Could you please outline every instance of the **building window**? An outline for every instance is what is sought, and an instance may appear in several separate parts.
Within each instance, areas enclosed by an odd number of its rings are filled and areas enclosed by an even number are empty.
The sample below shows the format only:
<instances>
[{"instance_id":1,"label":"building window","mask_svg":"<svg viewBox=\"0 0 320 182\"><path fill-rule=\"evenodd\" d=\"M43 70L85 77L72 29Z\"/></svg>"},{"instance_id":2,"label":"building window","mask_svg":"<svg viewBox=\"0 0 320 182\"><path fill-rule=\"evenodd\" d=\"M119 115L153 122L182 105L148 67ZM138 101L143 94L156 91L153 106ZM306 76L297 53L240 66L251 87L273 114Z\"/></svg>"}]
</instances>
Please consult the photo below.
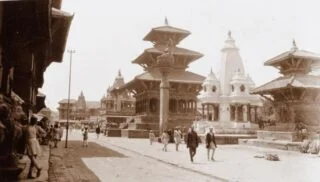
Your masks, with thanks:
<instances>
[{"instance_id":1,"label":"building window","mask_svg":"<svg viewBox=\"0 0 320 182\"><path fill-rule=\"evenodd\" d=\"M243 92L245 91L245 86L243 85L240 86L240 91Z\"/></svg>"},{"instance_id":2,"label":"building window","mask_svg":"<svg viewBox=\"0 0 320 182\"><path fill-rule=\"evenodd\" d=\"M234 92L234 86L232 84L231 89L231 91Z\"/></svg>"},{"instance_id":3,"label":"building window","mask_svg":"<svg viewBox=\"0 0 320 182\"><path fill-rule=\"evenodd\" d=\"M213 86L212 88L212 92L216 92L216 86Z\"/></svg>"}]
</instances>

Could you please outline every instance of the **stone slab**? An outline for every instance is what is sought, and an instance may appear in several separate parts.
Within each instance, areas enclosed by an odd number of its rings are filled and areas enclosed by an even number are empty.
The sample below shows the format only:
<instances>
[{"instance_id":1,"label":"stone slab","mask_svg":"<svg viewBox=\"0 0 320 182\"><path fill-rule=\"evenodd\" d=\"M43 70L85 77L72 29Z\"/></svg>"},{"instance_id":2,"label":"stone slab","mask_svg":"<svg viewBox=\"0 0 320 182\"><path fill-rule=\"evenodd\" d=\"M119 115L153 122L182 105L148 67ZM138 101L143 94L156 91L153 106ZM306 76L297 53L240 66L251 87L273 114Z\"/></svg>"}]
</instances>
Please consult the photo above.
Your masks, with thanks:
<instances>
[{"instance_id":1,"label":"stone slab","mask_svg":"<svg viewBox=\"0 0 320 182\"><path fill-rule=\"evenodd\" d=\"M260 147L276 149L294 151L300 151L301 142L293 142L281 140L275 141L259 139L240 139L239 142L240 145L244 145Z\"/></svg>"}]
</instances>

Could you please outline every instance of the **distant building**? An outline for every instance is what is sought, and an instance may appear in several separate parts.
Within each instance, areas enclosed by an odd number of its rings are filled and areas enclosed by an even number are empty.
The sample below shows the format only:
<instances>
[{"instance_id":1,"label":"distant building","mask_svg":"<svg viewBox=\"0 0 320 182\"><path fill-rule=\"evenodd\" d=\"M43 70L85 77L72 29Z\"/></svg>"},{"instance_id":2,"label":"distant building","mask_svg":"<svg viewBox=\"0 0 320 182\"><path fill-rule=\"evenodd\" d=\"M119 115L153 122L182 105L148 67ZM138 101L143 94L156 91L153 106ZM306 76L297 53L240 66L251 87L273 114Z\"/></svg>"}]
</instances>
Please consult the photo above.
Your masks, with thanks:
<instances>
[{"instance_id":1,"label":"distant building","mask_svg":"<svg viewBox=\"0 0 320 182\"><path fill-rule=\"evenodd\" d=\"M100 110L101 106L99 101L86 101L83 92L81 92L77 100L73 99L70 99L69 104L69 119L74 120L97 120L100 113ZM68 99L64 99L59 102L58 112L59 110L59 120L66 120L68 117Z\"/></svg>"},{"instance_id":2,"label":"distant building","mask_svg":"<svg viewBox=\"0 0 320 182\"><path fill-rule=\"evenodd\" d=\"M111 90L118 89L124 85L125 84L124 79L122 75L120 69L118 73L118 74L112 86L108 88L106 96L105 96L101 99L102 111L102 115L105 116L106 120L112 122L120 123L124 122L128 119L126 118L130 118L134 115L135 111L135 99L129 91L125 90L121 92L111 92Z\"/></svg>"}]
</instances>

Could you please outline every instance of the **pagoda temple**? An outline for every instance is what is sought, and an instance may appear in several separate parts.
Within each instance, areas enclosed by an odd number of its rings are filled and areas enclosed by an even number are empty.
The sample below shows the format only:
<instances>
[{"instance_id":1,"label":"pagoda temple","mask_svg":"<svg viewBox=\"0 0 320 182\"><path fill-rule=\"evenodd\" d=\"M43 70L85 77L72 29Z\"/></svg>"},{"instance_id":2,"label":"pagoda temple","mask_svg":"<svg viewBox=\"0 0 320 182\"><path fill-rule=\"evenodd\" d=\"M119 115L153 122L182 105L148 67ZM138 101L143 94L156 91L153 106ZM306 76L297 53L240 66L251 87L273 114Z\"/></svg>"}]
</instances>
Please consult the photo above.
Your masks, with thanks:
<instances>
[{"instance_id":1,"label":"pagoda temple","mask_svg":"<svg viewBox=\"0 0 320 182\"><path fill-rule=\"evenodd\" d=\"M299 50L294 40L293 45L291 49L265 62L264 65L268 66L272 66L280 70L280 72L283 76L277 78L253 90L252 93L259 94L273 102L277 130L288 131L293 131L296 124L302 122L309 132L315 131L320 129L320 121L319 117L320 109L320 76L311 75L311 70L319 66L320 64L320 54L317 54L303 50Z\"/></svg>"},{"instance_id":2,"label":"pagoda temple","mask_svg":"<svg viewBox=\"0 0 320 182\"><path fill-rule=\"evenodd\" d=\"M171 52L174 57L174 60L171 66L172 69L167 78L170 84L169 95L169 111L167 129L177 126L183 126L190 127L197 113L197 96L201 89L201 84L205 78L203 76L187 71L188 65L192 62L202 57L202 54L194 51L183 48L177 46L183 39L190 35L189 31L174 27L169 25L167 18L164 26L153 28L142 40L149 41L153 44L153 47L147 49L132 62L143 67L145 72L137 76L131 81L121 86L117 89L113 89L112 92L120 92L124 90L128 90L133 93L133 94L136 99L135 108L134 124L129 124L129 132L132 130L143 132L145 132L145 136L139 135L141 137L145 137L148 129L159 130L160 96L160 83L162 76L160 72L156 67L157 61L157 57L164 54L170 43L171 49Z\"/></svg>"},{"instance_id":3,"label":"pagoda temple","mask_svg":"<svg viewBox=\"0 0 320 182\"><path fill-rule=\"evenodd\" d=\"M202 116L203 121L210 121L206 124L214 124L211 122L215 122L215 128L219 127L226 128L236 128L240 127L251 128L251 123L257 120L257 108L262 105L261 96L250 94L250 91L256 86L249 75L245 73L245 71L242 59L239 53L239 49L236 45L230 31L228 33L228 37L221 51L221 66L219 78L213 73L212 69L203 83L203 89L198 97L198 100L202 107Z\"/></svg>"}]
</instances>

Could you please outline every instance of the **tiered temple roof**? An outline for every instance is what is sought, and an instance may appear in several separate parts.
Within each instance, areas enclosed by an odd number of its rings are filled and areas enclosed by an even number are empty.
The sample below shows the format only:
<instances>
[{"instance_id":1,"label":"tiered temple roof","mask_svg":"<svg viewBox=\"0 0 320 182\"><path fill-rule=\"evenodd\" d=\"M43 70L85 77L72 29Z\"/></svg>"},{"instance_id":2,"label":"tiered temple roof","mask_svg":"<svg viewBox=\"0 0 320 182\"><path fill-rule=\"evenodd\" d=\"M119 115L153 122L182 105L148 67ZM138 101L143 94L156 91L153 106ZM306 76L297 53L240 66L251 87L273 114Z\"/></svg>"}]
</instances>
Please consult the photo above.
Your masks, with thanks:
<instances>
[{"instance_id":1,"label":"tiered temple roof","mask_svg":"<svg viewBox=\"0 0 320 182\"><path fill-rule=\"evenodd\" d=\"M158 56L162 55L170 43L172 44L171 50L174 57L174 62L172 67L176 69L181 69L185 70L191 62L195 61L203 56L201 53L194 51L182 48L176 46L177 44L191 33L188 31L174 27L169 25L166 18L165 23L166 25L152 29L143 40L152 42L154 44L152 48L147 49L139 56L135 59L132 63L138 64L146 70L150 70L155 66L156 62Z\"/></svg>"},{"instance_id":2,"label":"tiered temple roof","mask_svg":"<svg viewBox=\"0 0 320 182\"><path fill-rule=\"evenodd\" d=\"M151 48L145 49L143 53L136 58L132 63L137 64L143 67L146 72L136 76L133 80L124 85L120 86L118 90L132 89L132 87L137 87L135 84L137 80L156 81L160 82L161 78L160 72L153 67L157 64L157 57L163 54L168 47L169 43L171 45L170 49L174 57L174 61L172 66L173 70L169 75L168 78L170 82L179 82L201 84L205 78L202 76L185 70L191 62L195 61L203 56L201 53L183 48L177 47L177 44L191 33L189 31L170 26L167 19L165 21L165 26L154 28L149 32L143 40L149 41L153 43L153 47Z\"/></svg>"},{"instance_id":3,"label":"tiered temple roof","mask_svg":"<svg viewBox=\"0 0 320 182\"><path fill-rule=\"evenodd\" d=\"M308 51L300 50L297 47L295 41L293 41L293 46L290 50L283 53L265 62L264 65L273 66L280 69L280 73L285 74L282 76L254 89L252 93L266 94L279 89L291 87L300 88L311 88L320 89L320 76L315 76L308 74L312 71L313 65L316 65L320 63L320 54L313 53Z\"/></svg>"}]
</instances>

